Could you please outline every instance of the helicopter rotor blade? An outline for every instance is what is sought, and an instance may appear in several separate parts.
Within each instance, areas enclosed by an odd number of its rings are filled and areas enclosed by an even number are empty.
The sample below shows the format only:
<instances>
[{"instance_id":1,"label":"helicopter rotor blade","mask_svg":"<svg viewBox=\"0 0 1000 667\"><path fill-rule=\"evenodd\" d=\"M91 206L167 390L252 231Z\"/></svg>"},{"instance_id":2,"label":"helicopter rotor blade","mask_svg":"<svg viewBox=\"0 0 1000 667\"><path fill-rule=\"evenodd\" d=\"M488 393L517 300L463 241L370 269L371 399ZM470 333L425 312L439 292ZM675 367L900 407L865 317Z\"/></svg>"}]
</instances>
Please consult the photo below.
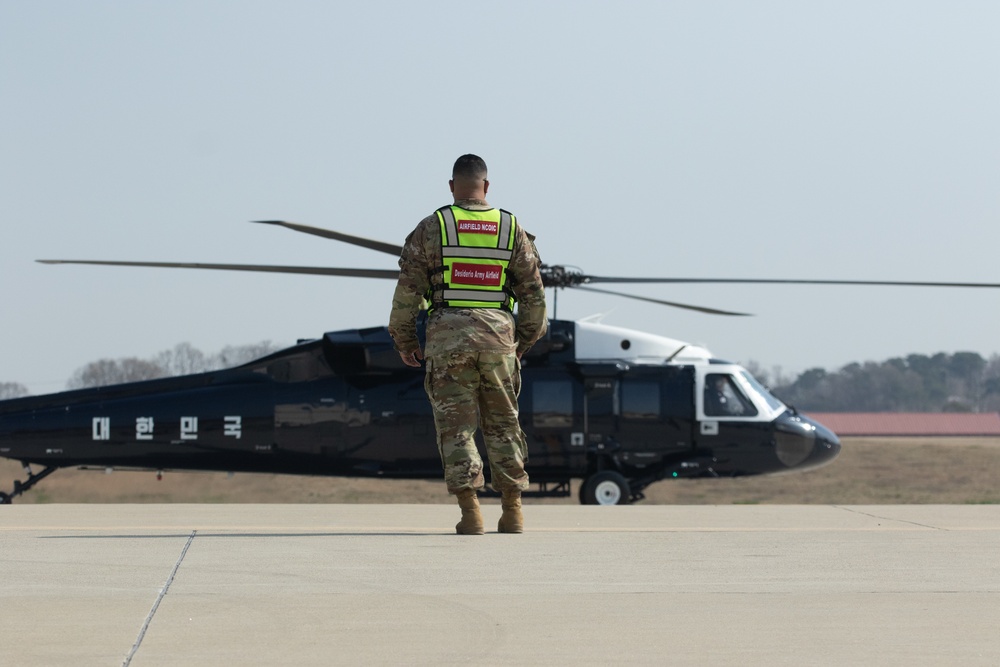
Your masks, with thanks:
<instances>
[{"instance_id":1,"label":"helicopter rotor blade","mask_svg":"<svg viewBox=\"0 0 1000 667\"><path fill-rule=\"evenodd\" d=\"M399 276L399 270L364 269L323 267L286 266L229 264L184 263L168 262L99 261L95 260L36 260L36 262L46 264L75 264L169 268L203 269L259 272L317 275L359 277L396 280Z\"/></svg>"},{"instance_id":2,"label":"helicopter rotor blade","mask_svg":"<svg viewBox=\"0 0 1000 667\"><path fill-rule=\"evenodd\" d=\"M679 303L613 291L583 286L575 288L581 290L606 294L639 300L678 308L691 310L708 314L730 316L751 316L753 314L728 311Z\"/></svg>"},{"instance_id":3,"label":"helicopter rotor blade","mask_svg":"<svg viewBox=\"0 0 1000 667\"><path fill-rule=\"evenodd\" d=\"M785 279L749 279L727 278L641 278L589 276L585 275L581 277L581 284L600 283L658 283L681 284L788 284L833 285L882 286L952 287L957 288L1000 288L1000 283L944 282L922 281L885 281L839 280Z\"/></svg>"},{"instance_id":4,"label":"helicopter rotor blade","mask_svg":"<svg viewBox=\"0 0 1000 667\"><path fill-rule=\"evenodd\" d=\"M346 234L330 230L278 220L263 220L259 221L251 221L257 224L269 224L284 227L296 231L339 241L382 252L392 255L397 258L402 254L402 246L389 243Z\"/></svg>"}]
</instances>

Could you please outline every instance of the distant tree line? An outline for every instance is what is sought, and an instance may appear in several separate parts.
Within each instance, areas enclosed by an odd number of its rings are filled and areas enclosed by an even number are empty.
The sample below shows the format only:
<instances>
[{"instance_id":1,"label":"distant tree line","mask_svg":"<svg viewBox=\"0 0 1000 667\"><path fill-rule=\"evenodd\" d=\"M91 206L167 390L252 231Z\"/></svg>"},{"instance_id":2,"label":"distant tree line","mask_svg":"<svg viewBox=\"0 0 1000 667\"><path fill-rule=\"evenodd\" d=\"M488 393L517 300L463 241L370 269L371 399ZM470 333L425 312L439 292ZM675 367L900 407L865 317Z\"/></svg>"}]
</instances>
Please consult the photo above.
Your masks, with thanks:
<instances>
[{"instance_id":1,"label":"distant tree line","mask_svg":"<svg viewBox=\"0 0 1000 667\"><path fill-rule=\"evenodd\" d=\"M792 380L781 376L780 369L770 374L751 363L751 371L783 401L803 411L830 412L985 412L1000 411L1000 355L994 355L988 360L974 352L958 352L953 354L939 353L932 356L913 354L880 362L851 363L834 372L818 368L809 369Z\"/></svg>"},{"instance_id":2,"label":"distant tree line","mask_svg":"<svg viewBox=\"0 0 1000 667\"><path fill-rule=\"evenodd\" d=\"M23 384L15 382L2 382L0 385L0 400L18 398L29 394L28 388Z\"/></svg>"},{"instance_id":3,"label":"distant tree line","mask_svg":"<svg viewBox=\"0 0 1000 667\"><path fill-rule=\"evenodd\" d=\"M76 370L71 376L66 387L72 389L95 387L211 371L235 366L266 355L279 349L268 341L255 344L240 346L228 346L216 354L206 355L188 343L182 343L147 360L135 358L105 359L92 362Z\"/></svg>"},{"instance_id":4,"label":"distant tree line","mask_svg":"<svg viewBox=\"0 0 1000 667\"><path fill-rule=\"evenodd\" d=\"M150 359L141 359L134 357L115 359L103 359L86 364L75 371L67 382L67 390L102 386L203 372L236 366L267 355L280 349L268 340L259 343L240 346L228 346L216 354L207 355L187 343L179 344L172 349L161 352ZM28 395L28 389L22 384L14 382L2 382L0 386L0 399L16 398Z\"/></svg>"}]
</instances>

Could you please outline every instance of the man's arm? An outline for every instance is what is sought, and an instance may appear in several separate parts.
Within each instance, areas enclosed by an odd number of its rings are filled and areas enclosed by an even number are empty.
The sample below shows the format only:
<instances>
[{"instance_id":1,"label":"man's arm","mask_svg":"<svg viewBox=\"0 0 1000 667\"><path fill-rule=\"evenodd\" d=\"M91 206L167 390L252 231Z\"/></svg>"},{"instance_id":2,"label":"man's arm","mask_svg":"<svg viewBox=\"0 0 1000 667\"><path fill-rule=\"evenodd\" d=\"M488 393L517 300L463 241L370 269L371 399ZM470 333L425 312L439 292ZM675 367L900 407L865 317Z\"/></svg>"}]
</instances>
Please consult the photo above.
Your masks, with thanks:
<instances>
[{"instance_id":1,"label":"man's arm","mask_svg":"<svg viewBox=\"0 0 1000 667\"><path fill-rule=\"evenodd\" d=\"M429 282L427 274L427 262L423 231L425 219L407 238L399 261L400 271L392 302L388 328L401 359L408 366L419 367L422 356L416 332L416 319L424 304L424 295L429 291Z\"/></svg>"},{"instance_id":2,"label":"man's arm","mask_svg":"<svg viewBox=\"0 0 1000 667\"><path fill-rule=\"evenodd\" d=\"M516 335L517 348L516 353L519 359L546 333L547 325L545 291L540 272L540 258L534 243L534 237L527 233L518 223L515 250L509 268L515 280L513 290L518 302L518 313Z\"/></svg>"}]
</instances>

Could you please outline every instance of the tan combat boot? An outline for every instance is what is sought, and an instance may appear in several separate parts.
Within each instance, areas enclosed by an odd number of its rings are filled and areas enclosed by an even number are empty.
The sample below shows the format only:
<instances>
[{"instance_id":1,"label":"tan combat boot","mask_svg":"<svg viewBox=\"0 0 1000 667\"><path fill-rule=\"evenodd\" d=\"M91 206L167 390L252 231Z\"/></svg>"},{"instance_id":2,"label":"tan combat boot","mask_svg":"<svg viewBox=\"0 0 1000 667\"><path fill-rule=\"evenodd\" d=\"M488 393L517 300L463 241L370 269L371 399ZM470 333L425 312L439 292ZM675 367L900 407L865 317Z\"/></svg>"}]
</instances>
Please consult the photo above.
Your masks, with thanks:
<instances>
[{"instance_id":1,"label":"tan combat boot","mask_svg":"<svg viewBox=\"0 0 1000 667\"><path fill-rule=\"evenodd\" d=\"M484 524L480 509L478 498L474 489L463 489L456 493L459 505L462 511L462 519L456 526L456 533L462 535L484 535Z\"/></svg>"},{"instance_id":2,"label":"tan combat boot","mask_svg":"<svg viewBox=\"0 0 1000 667\"><path fill-rule=\"evenodd\" d=\"M498 531L501 533L523 533L524 528L523 523L523 517L521 509L521 491L517 489L503 491L501 500L502 514L498 524Z\"/></svg>"}]
</instances>

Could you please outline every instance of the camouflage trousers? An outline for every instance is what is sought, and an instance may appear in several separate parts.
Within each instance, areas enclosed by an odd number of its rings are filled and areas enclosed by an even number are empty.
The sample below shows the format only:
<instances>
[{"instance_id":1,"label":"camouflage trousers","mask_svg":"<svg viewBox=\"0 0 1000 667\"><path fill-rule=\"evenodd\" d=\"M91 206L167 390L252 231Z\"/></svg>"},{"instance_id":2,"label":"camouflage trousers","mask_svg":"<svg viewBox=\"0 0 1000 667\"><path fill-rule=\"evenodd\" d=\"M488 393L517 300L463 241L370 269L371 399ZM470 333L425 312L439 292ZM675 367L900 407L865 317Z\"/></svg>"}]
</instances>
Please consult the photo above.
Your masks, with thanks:
<instances>
[{"instance_id":1,"label":"camouflage trousers","mask_svg":"<svg viewBox=\"0 0 1000 667\"><path fill-rule=\"evenodd\" d=\"M441 456L447 488L451 494L466 488L480 489L484 488L483 463L474 439L477 426L481 429L489 461L492 487L499 492L509 489L527 489L529 481L524 466L528 456L525 436L519 425L517 397L520 391L520 363L513 354L471 352L437 355L428 359L426 364L425 387L433 409L439 452Z\"/></svg>"}]
</instances>

